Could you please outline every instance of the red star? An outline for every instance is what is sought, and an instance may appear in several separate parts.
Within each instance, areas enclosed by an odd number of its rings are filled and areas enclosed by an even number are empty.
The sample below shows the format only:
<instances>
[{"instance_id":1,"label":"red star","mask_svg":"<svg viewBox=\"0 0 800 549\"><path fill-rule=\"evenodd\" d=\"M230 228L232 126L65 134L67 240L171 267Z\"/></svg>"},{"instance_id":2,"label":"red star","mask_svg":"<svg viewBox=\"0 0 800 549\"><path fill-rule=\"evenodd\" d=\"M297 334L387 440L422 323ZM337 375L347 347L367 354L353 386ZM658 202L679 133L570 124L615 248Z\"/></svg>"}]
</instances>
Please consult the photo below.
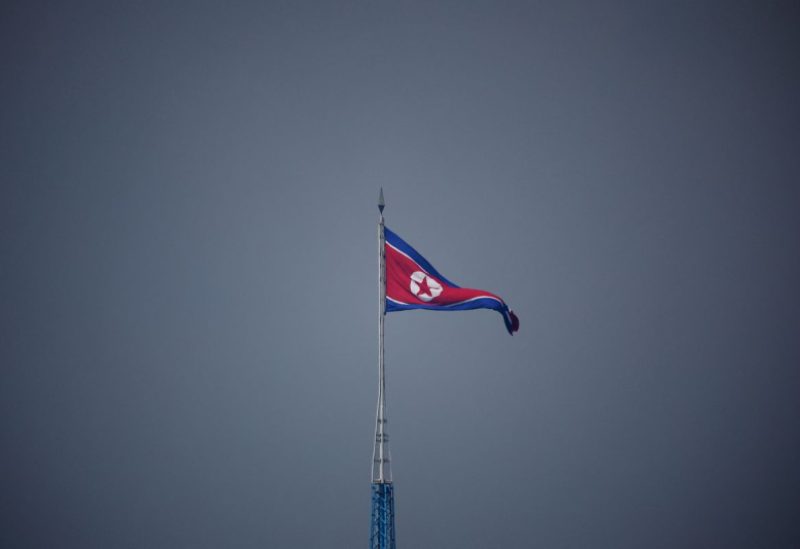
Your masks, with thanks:
<instances>
[{"instance_id":1,"label":"red star","mask_svg":"<svg viewBox=\"0 0 800 549\"><path fill-rule=\"evenodd\" d=\"M418 297L424 293L426 293L431 296L432 296L432 292L431 292L427 282L427 277L423 277L421 281L417 283L419 287L417 294Z\"/></svg>"}]
</instances>

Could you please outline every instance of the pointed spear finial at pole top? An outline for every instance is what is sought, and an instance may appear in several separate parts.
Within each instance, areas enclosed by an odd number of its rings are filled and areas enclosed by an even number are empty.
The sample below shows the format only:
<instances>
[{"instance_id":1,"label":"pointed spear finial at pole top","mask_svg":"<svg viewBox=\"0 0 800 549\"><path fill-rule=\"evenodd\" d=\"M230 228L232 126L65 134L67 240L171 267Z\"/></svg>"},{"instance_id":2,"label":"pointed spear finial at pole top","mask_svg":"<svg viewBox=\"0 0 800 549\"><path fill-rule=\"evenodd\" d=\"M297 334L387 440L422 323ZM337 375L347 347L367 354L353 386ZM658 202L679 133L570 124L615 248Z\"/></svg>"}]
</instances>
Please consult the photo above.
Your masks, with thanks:
<instances>
[{"instance_id":1,"label":"pointed spear finial at pole top","mask_svg":"<svg viewBox=\"0 0 800 549\"><path fill-rule=\"evenodd\" d=\"M382 186L380 189L378 201L378 207L381 214L382 214L385 206L385 204Z\"/></svg>"}]
</instances>

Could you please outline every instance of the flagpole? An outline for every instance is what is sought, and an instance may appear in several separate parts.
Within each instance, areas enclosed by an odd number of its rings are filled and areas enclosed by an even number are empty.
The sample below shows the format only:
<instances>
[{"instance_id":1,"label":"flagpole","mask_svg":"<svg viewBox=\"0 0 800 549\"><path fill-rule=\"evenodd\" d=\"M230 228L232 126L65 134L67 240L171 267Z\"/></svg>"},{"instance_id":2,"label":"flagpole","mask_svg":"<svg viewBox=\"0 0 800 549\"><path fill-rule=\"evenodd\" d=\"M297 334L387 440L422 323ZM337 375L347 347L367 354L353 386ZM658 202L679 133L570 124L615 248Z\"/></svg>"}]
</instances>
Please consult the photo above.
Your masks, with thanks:
<instances>
[{"instance_id":1,"label":"flagpole","mask_svg":"<svg viewBox=\"0 0 800 549\"><path fill-rule=\"evenodd\" d=\"M386 465L389 461L386 428L385 366L384 361L384 333L385 311L386 278L385 257L385 241L383 212L385 205L382 188L381 187L378 203L379 213L378 234L379 256L379 277L378 294L379 298L378 317L378 340L379 394L377 408L375 454L373 458L373 482L391 482L391 473L386 471Z\"/></svg>"},{"instance_id":2,"label":"flagpole","mask_svg":"<svg viewBox=\"0 0 800 549\"><path fill-rule=\"evenodd\" d=\"M379 392L376 417L375 444L373 453L371 497L372 503L370 530L370 549L395 549L394 496L391 469L391 462L388 443L389 439L386 429L386 392L384 354L384 334L386 286L385 238L383 210L385 206L382 188L378 202L379 214L378 233L379 255L379 277L378 338Z\"/></svg>"}]
</instances>

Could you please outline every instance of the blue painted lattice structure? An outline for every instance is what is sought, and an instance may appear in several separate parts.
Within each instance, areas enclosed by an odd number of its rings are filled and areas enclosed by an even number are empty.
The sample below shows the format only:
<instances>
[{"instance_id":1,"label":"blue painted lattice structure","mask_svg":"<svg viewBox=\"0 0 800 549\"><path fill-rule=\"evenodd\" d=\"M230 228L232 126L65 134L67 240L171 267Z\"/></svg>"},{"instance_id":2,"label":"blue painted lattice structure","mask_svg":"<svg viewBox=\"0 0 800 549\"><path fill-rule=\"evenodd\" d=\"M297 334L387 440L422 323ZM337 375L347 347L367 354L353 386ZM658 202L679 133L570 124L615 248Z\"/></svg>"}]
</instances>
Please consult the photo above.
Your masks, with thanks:
<instances>
[{"instance_id":1,"label":"blue painted lattice structure","mask_svg":"<svg viewBox=\"0 0 800 549\"><path fill-rule=\"evenodd\" d=\"M395 520L393 487L392 483L372 483L372 506L370 536L370 549L396 549L395 540Z\"/></svg>"}]
</instances>

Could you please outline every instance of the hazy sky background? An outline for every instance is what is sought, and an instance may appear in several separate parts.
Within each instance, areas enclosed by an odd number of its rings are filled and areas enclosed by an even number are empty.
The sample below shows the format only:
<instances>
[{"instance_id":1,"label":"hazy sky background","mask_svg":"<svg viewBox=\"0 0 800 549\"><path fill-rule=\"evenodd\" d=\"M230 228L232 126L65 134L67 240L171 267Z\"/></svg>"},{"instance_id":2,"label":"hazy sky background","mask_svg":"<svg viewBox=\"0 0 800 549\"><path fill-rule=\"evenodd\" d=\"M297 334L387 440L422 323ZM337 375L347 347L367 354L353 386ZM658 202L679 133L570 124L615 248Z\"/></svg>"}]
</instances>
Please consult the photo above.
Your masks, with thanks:
<instances>
[{"instance_id":1,"label":"hazy sky background","mask_svg":"<svg viewBox=\"0 0 800 549\"><path fill-rule=\"evenodd\" d=\"M521 319L521 331L512 339L495 311L392 313L386 323L389 415L400 548L797 548L800 543L800 98L798 12L792 2L523 2L258 2L5 2L0 11L0 546L7 548L355 548L368 546L370 468L377 389L377 191L385 188L387 223L455 283L494 291L505 298Z\"/></svg>"}]
</instances>

